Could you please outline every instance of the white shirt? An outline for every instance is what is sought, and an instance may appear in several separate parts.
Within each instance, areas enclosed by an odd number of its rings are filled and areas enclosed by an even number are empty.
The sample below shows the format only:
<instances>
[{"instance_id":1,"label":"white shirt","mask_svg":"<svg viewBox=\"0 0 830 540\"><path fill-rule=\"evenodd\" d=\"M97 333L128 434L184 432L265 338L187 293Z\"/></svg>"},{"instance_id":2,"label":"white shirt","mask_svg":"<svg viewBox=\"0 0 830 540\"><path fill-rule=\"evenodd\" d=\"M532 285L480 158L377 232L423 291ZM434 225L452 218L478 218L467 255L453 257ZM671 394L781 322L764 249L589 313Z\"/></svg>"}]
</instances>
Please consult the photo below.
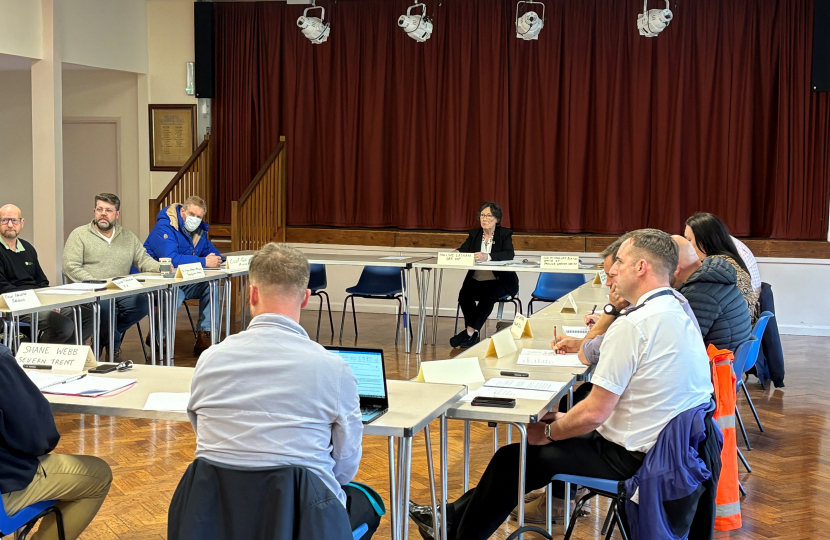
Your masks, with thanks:
<instances>
[{"instance_id":1,"label":"white shirt","mask_svg":"<svg viewBox=\"0 0 830 540\"><path fill-rule=\"evenodd\" d=\"M631 451L647 452L656 442L659 434L669 421L682 412L708 402L713 391L708 358L700 333L673 295L664 295L646 302L645 306L617 319L608 329L600 349L600 361L591 380L595 384L621 397L609 418L596 430L606 439L622 446ZM640 297L636 305L640 305L652 295L668 288L658 288Z\"/></svg>"},{"instance_id":2,"label":"white shirt","mask_svg":"<svg viewBox=\"0 0 830 540\"><path fill-rule=\"evenodd\" d=\"M746 245L735 237L731 237L739 254L747 267L750 276L753 289L757 291L761 286L761 279L757 262L753 254Z\"/></svg>"},{"instance_id":3,"label":"white shirt","mask_svg":"<svg viewBox=\"0 0 830 540\"><path fill-rule=\"evenodd\" d=\"M100 232L97 227L93 226L93 228L96 234L102 238L109 244L111 244L114 237L114 233L112 234L108 237L104 235L104 234Z\"/></svg>"},{"instance_id":4,"label":"white shirt","mask_svg":"<svg viewBox=\"0 0 830 540\"><path fill-rule=\"evenodd\" d=\"M314 472L345 506L346 496L341 487L353 479L358 470L362 452L362 425L356 379L346 361L309 339L302 327L288 317L274 314L263 314L254 318L247 330L229 337L202 354L194 372L188 411L196 436L196 456L235 466L250 467L289 465L305 466Z\"/></svg>"},{"instance_id":5,"label":"white shirt","mask_svg":"<svg viewBox=\"0 0 830 540\"><path fill-rule=\"evenodd\" d=\"M491 281L497 279L492 271L486 270L474 270L472 278L477 281ZM492 238L488 241L482 236L482 240L480 252L488 254L487 261L491 260L489 255L491 252L494 238Z\"/></svg>"}]
</instances>

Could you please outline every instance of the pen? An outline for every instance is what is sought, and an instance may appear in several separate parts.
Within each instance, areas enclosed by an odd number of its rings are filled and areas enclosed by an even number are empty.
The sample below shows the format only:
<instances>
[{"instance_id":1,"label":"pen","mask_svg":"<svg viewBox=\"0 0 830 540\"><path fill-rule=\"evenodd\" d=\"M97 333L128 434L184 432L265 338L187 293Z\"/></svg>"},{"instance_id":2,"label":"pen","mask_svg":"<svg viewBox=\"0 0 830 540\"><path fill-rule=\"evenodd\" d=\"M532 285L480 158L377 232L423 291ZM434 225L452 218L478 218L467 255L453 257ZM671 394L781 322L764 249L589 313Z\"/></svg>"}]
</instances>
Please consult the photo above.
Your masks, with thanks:
<instances>
[{"instance_id":1,"label":"pen","mask_svg":"<svg viewBox=\"0 0 830 540\"><path fill-rule=\"evenodd\" d=\"M597 305L594 305L592 310L591 314L594 314L596 309Z\"/></svg>"},{"instance_id":2,"label":"pen","mask_svg":"<svg viewBox=\"0 0 830 540\"><path fill-rule=\"evenodd\" d=\"M558 327L554 326L554 343L557 343L557 328Z\"/></svg>"},{"instance_id":3,"label":"pen","mask_svg":"<svg viewBox=\"0 0 830 540\"><path fill-rule=\"evenodd\" d=\"M26 369L48 370L49 370L53 369L51 365L46 365L28 364L24 364L22 367Z\"/></svg>"},{"instance_id":4,"label":"pen","mask_svg":"<svg viewBox=\"0 0 830 540\"><path fill-rule=\"evenodd\" d=\"M504 376L521 377L529 377L529 373L517 372L505 371L501 371L500 374Z\"/></svg>"}]
</instances>

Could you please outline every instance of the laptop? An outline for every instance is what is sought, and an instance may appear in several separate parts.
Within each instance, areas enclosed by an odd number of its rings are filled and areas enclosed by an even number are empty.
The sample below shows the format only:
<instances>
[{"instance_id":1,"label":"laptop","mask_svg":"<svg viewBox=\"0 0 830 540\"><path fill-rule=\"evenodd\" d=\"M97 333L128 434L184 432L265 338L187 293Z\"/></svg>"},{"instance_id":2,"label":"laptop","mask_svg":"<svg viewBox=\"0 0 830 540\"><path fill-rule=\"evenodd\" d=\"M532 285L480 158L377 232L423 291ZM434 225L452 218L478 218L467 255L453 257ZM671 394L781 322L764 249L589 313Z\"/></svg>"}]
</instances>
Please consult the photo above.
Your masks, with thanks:
<instances>
[{"instance_id":1,"label":"laptop","mask_svg":"<svg viewBox=\"0 0 830 540\"><path fill-rule=\"evenodd\" d=\"M370 349L346 347L325 346L324 348L338 355L348 363L357 381L362 419L363 424L369 424L388 411L388 395L386 382L384 358L382 349Z\"/></svg>"}]
</instances>

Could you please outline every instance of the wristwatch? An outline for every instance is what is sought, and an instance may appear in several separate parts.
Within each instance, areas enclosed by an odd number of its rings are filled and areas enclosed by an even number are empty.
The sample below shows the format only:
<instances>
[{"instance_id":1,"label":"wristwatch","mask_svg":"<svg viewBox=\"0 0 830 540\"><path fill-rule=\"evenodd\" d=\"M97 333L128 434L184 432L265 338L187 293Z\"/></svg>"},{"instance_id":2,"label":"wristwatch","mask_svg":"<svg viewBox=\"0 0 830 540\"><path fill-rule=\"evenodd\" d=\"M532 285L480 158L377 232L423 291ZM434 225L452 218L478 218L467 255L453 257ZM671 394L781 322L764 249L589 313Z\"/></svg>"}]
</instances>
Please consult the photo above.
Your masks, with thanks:
<instances>
[{"instance_id":1,"label":"wristwatch","mask_svg":"<svg viewBox=\"0 0 830 540\"><path fill-rule=\"evenodd\" d=\"M546 424L545 428L544 429L544 434L547 439L551 442L555 442L555 440L551 437L550 433L552 424Z\"/></svg>"},{"instance_id":2,"label":"wristwatch","mask_svg":"<svg viewBox=\"0 0 830 540\"><path fill-rule=\"evenodd\" d=\"M614 306L614 305L610 303L606 304L603 309L604 313L615 317L619 317L621 314Z\"/></svg>"}]
</instances>

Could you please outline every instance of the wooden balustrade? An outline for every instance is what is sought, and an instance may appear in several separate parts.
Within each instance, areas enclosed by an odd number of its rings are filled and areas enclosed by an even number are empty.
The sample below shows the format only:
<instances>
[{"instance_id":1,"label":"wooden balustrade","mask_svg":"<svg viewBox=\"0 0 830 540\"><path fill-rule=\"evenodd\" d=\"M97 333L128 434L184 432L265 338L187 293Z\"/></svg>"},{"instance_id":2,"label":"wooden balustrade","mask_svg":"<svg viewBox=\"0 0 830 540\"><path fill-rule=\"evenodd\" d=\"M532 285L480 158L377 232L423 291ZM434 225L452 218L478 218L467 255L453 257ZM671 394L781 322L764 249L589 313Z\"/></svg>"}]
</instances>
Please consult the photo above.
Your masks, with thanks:
<instances>
[{"instance_id":1,"label":"wooden balustrade","mask_svg":"<svg viewBox=\"0 0 830 540\"><path fill-rule=\"evenodd\" d=\"M285 138L281 137L279 143L238 201L232 201L231 226L232 251L255 250L272 241L284 242L286 231L286 188L287 152Z\"/></svg>"},{"instance_id":2,"label":"wooden balustrade","mask_svg":"<svg viewBox=\"0 0 830 540\"><path fill-rule=\"evenodd\" d=\"M210 138L207 134L204 140L162 191L157 198L149 200L149 226L151 230L155 224L157 215L164 207L174 203L181 203L190 196L199 196L207 202L208 212L204 220L209 223L209 214L211 207L210 197L212 182L212 170Z\"/></svg>"}]
</instances>

